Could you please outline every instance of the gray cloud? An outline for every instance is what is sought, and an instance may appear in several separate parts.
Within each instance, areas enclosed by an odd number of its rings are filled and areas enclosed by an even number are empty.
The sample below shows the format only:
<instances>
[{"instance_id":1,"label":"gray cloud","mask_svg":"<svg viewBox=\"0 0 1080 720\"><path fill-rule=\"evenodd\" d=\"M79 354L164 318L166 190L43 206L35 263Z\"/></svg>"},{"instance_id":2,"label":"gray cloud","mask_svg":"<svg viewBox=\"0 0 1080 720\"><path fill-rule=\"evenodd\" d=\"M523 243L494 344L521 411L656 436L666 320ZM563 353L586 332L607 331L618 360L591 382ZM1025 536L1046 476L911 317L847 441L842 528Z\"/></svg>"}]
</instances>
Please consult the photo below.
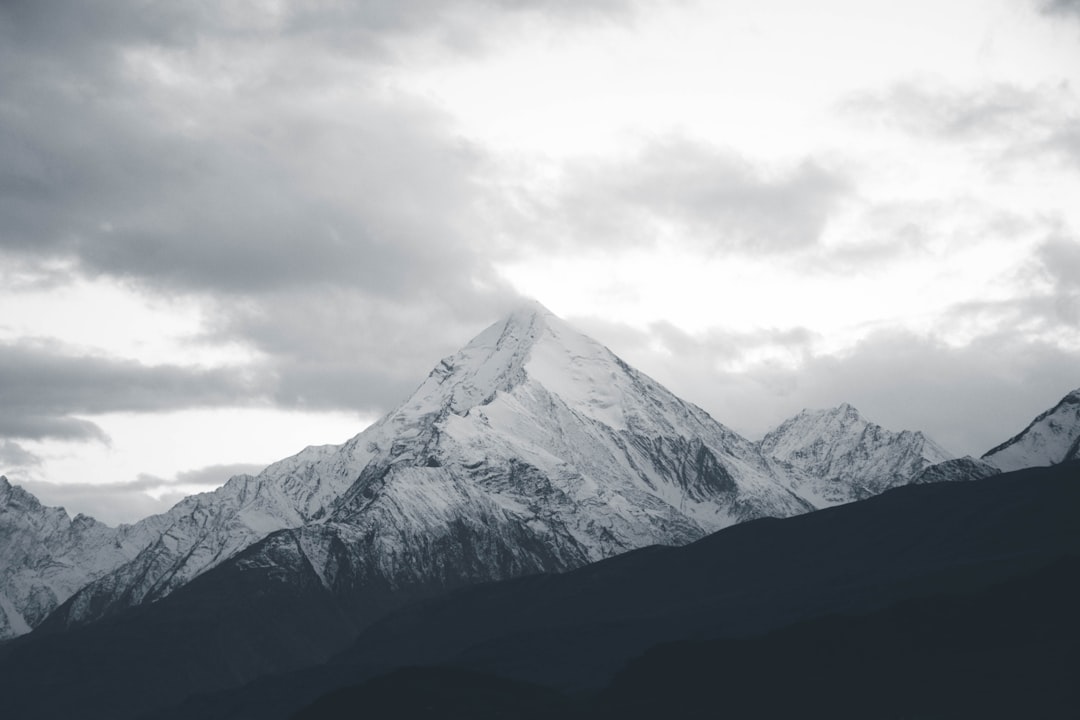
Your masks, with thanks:
<instances>
[{"instance_id":1,"label":"gray cloud","mask_svg":"<svg viewBox=\"0 0 1080 720\"><path fill-rule=\"evenodd\" d=\"M27 467L40 465L42 461L37 455L27 450L17 443L6 440L0 440L0 463L5 469L0 471L1 476L5 471L10 473L12 467Z\"/></svg>"},{"instance_id":2,"label":"gray cloud","mask_svg":"<svg viewBox=\"0 0 1080 720\"><path fill-rule=\"evenodd\" d=\"M400 399L441 355L452 351L488 308L510 294L490 269L487 237L493 237L491 167L483 152L456 135L449 119L430 104L376 83L380 57L326 43L328 33L370 33L387 42L403 34L423 34L455 21L489 29L503 17L589 23L631 16L633 2L471 2L301 3L286 5L282 16L234 15L224 6L104 2L90 11L55 2L7 3L0 8L0 67L0 258L8 291L62 284L76 275L118 280L147 294L191 294L215 309L213 338L262 350L266 361L254 368L203 373L49 354L35 367L40 348L7 346L0 360L23 374L2 375L0 398L7 403L0 431L11 437L107 440L98 426L70 414L268 401L288 406L381 409ZM395 322L410 320L435 329L417 338L394 329Z\"/></svg>"},{"instance_id":3,"label":"gray cloud","mask_svg":"<svg viewBox=\"0 0 1080 720\"><path fill-rule=\"evenodd\" d=\"M110 445L110 438L97 424L84 419L61 416L45 416L19 413L0 415L0 436L35 440L50 439L73 441L94 441Z\"/></svg>"},{"instance_id":4,"label":"gray cloud","mask_svg":"<svg viewBox=\"0 0 1080 720\"><path fill-rule=\"evenodd\" d=\"M717 370L729 360L731 350L706 337L682 353L657 352L647 333L596 327L598 337L629 362L647 372L682 397L701 406L721 422L750 437L757 437L803 408L823 408L849 401L871 420L893 430L923 430L954 454L980 454L1019 431L1037 414L1080 385L1080 353L1006 332L986 335L963 347L953 347L936 339L904 331L879 332L840 356L807 354L793 363L758 362L737 373ZM794 333L796 349L802 342L801 333Z\"/></svg>"},{"instance_id":5,"label":"gray cloud","mask_svg":"<svg viewBox=\"0 0 1080 720\"><path fill-rule=\"evenodd\" d=\"M1056 156L1072 167L1080 169L1080 117L1072 118L1050 133L1043 145L1044 149L1051 154Z\"/></svg>"},{"instance_id":6,"label":"gray cloud","mask_svg":"<svg viewBox=\"0 0 1080 720\"><path fill-rule=\"evenodd\" d=\"M126 107L132 99L125 95L82 104L48 88L26 90L22 99L0 104L0 152L6 161L0 174L0 216L6 223L0 246L18 257L73 258L85 273L127 278L156 287L228 293L255 293L289 285L359 285L383 295L407 295L424 283L452 287L484 268L469 243L479 226L471 215L478 199L472 177L480 172L479 154L444 131L440 115L410 100L362 102L350 123L327 122L313 128L314 119L284 107L255 128L241 106L224 107L214 134L196 139L167 131ZM273 108L280 98L259 98Z\"/></svg>"},{"instance_id":7,"label":"gray cloud","mask_svg":"<svg viewBox=\"0 0 1080 720\"><path fill-rule=\"evenodd\" d=\"M1075 94L1067 83L1051 86L1026 87L1001 83L976 90L964 90L939 84L904 82L881 92L860 92L847 97L838 106L840 112L859 122L894 128L919 136L931 137L951 143L971 141L973 150L989 161L999 163L1015 163L1050 157L1080 170L1080 121Z\"/></svg>"},{"instance_id":8,"label":"gray cloud","mask_svg":"<svg viewBox=\"0 0 1080 720\"><path fill-rule=\"evenodd\" d=\"M565 186L556 197L540 202L525 211L524 224L540 234L546 246L555 237L570 246L637 243L648 244L664 235L663 225L674 225L697 247L709 252L776 253L807 248L817 244L830 215L850 190L848 181L840 174L809 158L781 172L768 171L736 153L682 138L655 141L643 146L635 157L624 161L600 161L573 164L564 171Z\"/></svg>"},{"instance_id":9,"label":"gray cloud","mask_svg":"<svg viewBox=\"0 0 1080 720\"><path fill-rule=\"evenodd\" d=\"M259 303L239 307L221 306L210 338L227 339L241 337L268 357L276 381L273 398L278 404L295 407L343 409L381 413L401 403L437 363L494 320L517 297L508 289L496 286L487 291L440 294L435 288L419 289L416 296L403 301L375 297L356 288L328 288L313 294L300 289L265 295Z\"/></svg>"},{"instance_id":10,"label":"gray cloud","mask_svg":"<svg viewBox=\"0 0 1080 720\"><path fill-rule=\"evenodd\" d=\"M108 440L100 428L91 422L72 415L128 411L151 412L185 408L253 404L265 399L272 388L272 381L265 374L228 368L204 369L165 365L148 366L128 360L67 354L48 346L1 344L0 351L0 436L33 439L52 438L72 440Z\"/></svg>"},{"instance_id":11,"label":"gray cloud","mask_svg":"<svg viewBox=\"0 0 1080 720\"><path fill-rule=\"evenodd\" d=\"M980 134L996 134L1013 132L1029 124L1031 115L1043 99L1041 93L1011 85L999 84L989 88L976 91L962 91L948 87L907 82L896 85L883 92L863 92L848 97L839 105L842 111L878 124L897 126L909 131L937 135L950 138Z\"/></svg>"},{"instance_id":12,"label":"gray cloud","mask_svg":"<svg viewBox=\"0 0 1080 720\"><path fill-rule=\"evenodd\" d=\"M1039 247L1037 258L1044 276L1049 278L1052 284L1053 317L1074 328L1080 325L1080 240L1059 233L1051 236Z\"/></svg>"},{"instance_id":13,"label":"gray cloud","mask_svg":"<svg viewBox=\"0 0 1080 720\"><path fill-rule=\"evenodd\" d=\"M1067 16L1072 15L1080 18L1080 0L1039 0L1039 4L1040 10L1046 14Z\"/></svg>"},{"instance_id":14,"label":"gray cloud","mask_svg":"<svg viewBox=\"0 0 1080 720\"><path fill-rule=\"evenodd\" d=\"M81 272L126 278L158 290L255 294L292 286L347 286L401 299L434 285L449 293L471 292L476 280L490 281L482 239L494 234L482 208L491 205L484 154L455 135L450 122L429 103L389 89L378 81L380 65L352 59L349 48L363 57L376 42L327 43L327 35L355 33L387 43L402 34L438 37L441 28L459 23L487 34L515 18L585 24L633 16L637 1L482 0L345 3L333 1L245 7L243 12L224 6L112 0L87 9L46 1L5 3L0 17L0 75L0 253L15 261L70 259Z\"/></svg>"},{"instance_id":15,"label":"gray cloud","mask_svg":"<svg viewBox=\"0 0 1080 720\"><path fill-rule=\"evenodd\" d=\"M111 525L126 522L130 523L152 514L163 512L185 496L193 486L211 489L219 486L233 476L243 474L257 474L265 466L246 463L236 463L209 466L179 473L175 478L162 478L143 473L131 481L100 483L75 482L69 483L50 483L27 479L19 479L18 483L48 506L78 507L86 514ZM148 492L159 494L158 500L151 497Z\"/></svg>"},{"instance_id":16,"label":"gray cloud","mask_svg":"<svg viewBox=\"0 0 1080 720\"><path fill-rule=\"evenodd\" d=\"M1057 288L1066 291L1080 290L1080 240L1059 234L1055 234L1046 240L1040 247L1038 251L1038 258L1045 272L1052 280Z\"/></svg>"}]
</instances>

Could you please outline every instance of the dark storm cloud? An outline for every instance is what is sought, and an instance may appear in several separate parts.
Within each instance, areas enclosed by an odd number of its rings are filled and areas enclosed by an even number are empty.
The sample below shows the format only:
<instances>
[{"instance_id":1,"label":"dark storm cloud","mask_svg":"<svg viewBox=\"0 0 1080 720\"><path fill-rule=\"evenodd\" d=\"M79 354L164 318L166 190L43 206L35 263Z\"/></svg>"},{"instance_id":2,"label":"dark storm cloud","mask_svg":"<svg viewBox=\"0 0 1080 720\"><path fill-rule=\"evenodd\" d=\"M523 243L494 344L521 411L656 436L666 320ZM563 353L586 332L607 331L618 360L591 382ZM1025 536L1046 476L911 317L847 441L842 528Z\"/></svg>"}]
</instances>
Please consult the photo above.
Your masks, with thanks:
<instances>
[{"instance_id":1,"label":"dark storm cloud","mask_svg":"<svg viewBox=\"0 0 1080 720\"><path fill-rule=\"evenodd\" d=\"M558 196L527 211L528 222L538 224L544 239L561 238L570 245L650 243L665 235L664 226L674 226L689 238L689 243L708 252L777 253L812 247L818 242L830 215L851 189L845 177L812 159L780 171L770 171L735 153L684 138L651 142L630 160L572 164L565 172L565 187Z\"/></svg>"},{"instance_id":2,"label":"dark storm cloud","mask_svg":"<svg viewBox=\"0 0 1080 720\"><path fill-rule=\"evenodd\" d=\"M136 362L109 358L65 354L47 346L3 344L0 351L0 436L27 439L106 440L104 433L94 423L72 416L126 411L151 412L200 407L246 405L265 400L272 385L268 377L248 371L221 368L208 370L167 365L147 366Z\"/></svg>"}]
</instances>

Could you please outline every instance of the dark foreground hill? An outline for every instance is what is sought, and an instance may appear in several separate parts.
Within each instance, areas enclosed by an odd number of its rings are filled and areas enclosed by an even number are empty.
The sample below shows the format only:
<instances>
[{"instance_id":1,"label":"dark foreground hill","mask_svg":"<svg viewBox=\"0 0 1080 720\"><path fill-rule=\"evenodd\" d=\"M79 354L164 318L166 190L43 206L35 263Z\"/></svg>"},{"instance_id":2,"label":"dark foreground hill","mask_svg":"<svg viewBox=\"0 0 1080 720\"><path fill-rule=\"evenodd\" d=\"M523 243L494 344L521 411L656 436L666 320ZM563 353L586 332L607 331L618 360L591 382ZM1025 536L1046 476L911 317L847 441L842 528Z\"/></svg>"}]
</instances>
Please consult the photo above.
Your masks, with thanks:
<instances>
[{"instance_id":1,"label":"dark foreground hill","mask_svg":"<svg viewBox=\"0 0 1080 720\"><path fill-rule=\"evenodd\" d=\"M474 720L564 718L782 718L805 717L853 718L1073 718L1080 705L1080 659L1077 655L1080 638L1080 558L1073 555L1031 574L976 592L916 599L867 615L828 617L804 622L759 636L660 645L635 658L599 693L559 693L549 688L451 667L406 668L328 694L294 716L295 720L466 718Z\"/></svg>"},{"instance_id":2,"label":"dark foreground hill","mask_svg":"<svg viewBox=\"0 0 1080 720\"><path fill-rule=\"evenodd\" d=\"M523 697L534 710L581 711L581 694L602 706L586 706L588 715L611 711L622 717L669 708L677 715L734 711L732 717L779 717L802 703L850 697L852 705L830 704L830 712L862 717L965 716L967 707L1012 707L1026 696L1049 717L1065 696L1054 678L1077 671L1075 604L1076 556L1080 555L1080 465L1070 464L1010 473L976 482L903 487L862 502L784 520L762 520L730 528L683 548L648 548L560 575L545 575L472 588L408 608L367 629L350 648L327 665L254 682L242 690L191 699L170 717L285 717L332 689L353 685L407 666L440 666L444 669L396 673L364 687L363 717L408 717L404 698L393 713L380 711L372 693L393 697L393 687L415 699L425 697L424 683L453 688L459 701L499 697L510 704ZM437 694L428 704L442 718L456 711ZM998 702L1011 677L1015 693ZM955 704L971 694L982 694L967 706ZM882 705L865 704L880 695Z\"/></svg>"}]
</instances>

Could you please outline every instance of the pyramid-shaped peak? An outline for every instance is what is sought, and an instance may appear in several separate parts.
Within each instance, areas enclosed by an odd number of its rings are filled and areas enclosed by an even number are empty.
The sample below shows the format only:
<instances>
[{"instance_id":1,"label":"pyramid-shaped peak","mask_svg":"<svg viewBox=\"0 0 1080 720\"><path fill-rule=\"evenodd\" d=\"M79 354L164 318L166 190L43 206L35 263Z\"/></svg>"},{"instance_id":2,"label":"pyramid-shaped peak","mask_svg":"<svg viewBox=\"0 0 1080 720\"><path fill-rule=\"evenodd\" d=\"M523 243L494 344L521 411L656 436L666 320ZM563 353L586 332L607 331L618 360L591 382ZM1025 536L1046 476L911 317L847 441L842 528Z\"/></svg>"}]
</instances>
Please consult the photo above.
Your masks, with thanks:
<instances>
[{"instance_id":1,"label":"pyramid-shaped peak","mask_svg":"<svg viewBox=\"0 0 1080 720\"><path fill-rule=\"evenodd\" d=\"M401 420L445 412L464 415L474 407L490 405L499 394L514 393L524 385L523 393L530 396L547 395L572 412L592 419L614 428L622 428L656 414L661 406L679 408L672 411L681 417L687 413L681 402L659 384L630 367L601 343L581 332L536 301L528 301L520 304L470 341L462 350L442 360L412 397L395 414Z\"/></svg>"},{"instance_id":2,"label":"pyramid-shaped peak","mask_svg":"<svg viewBox=\"0 0 1080 720\"><path fill-rule=\"evenodd\" d=\"M496 392L507 391L529 377L540 380L566 377L569 365L590 361L614 367L618 362L604 346L576 330L537 301L527 300L519 303L500 319L486 328L457 353L443 359L406 405L412 411L426 412L435 407L449 407L452 412L460 413L475 405L487 402Z\"/></svg>"}]
</instances>

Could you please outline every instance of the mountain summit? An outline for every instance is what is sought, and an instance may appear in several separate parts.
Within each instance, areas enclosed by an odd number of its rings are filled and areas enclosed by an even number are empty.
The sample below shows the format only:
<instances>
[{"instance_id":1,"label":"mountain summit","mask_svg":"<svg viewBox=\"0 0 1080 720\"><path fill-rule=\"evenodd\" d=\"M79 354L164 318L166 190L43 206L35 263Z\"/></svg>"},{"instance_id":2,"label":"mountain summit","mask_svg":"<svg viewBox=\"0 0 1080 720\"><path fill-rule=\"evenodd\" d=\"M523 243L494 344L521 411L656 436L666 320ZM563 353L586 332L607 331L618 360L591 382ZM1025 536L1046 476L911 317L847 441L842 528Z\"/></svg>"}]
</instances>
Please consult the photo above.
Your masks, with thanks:
<instances>
[{"instance_id":1,"label":"mountain summit","mask_svg":"<svg viewBox=\"0 0 1080 720\"><path fill-rule=\"evenodd\" d=\"M649 544L683 544L728 525L758 517L791 515L814 509L814 503L790 490L804 480L797 470L764 456L758 447L679 398L537 304L527 304L486 329L457 353L442 360L404 404L340 447L311 448L252 477L239 478L170 512L162 538L129 562L79 591L49 619L52 626L86 622L138 603L161 598L210 568L235 557L235 568L276 566L284 577L315 575L314 580L336 595L348 596L360 623L396 595L424 594L463 584L544 571L560 571ZM375 600L370 587L392 588Z\"/></svg>"}]
</instances>

